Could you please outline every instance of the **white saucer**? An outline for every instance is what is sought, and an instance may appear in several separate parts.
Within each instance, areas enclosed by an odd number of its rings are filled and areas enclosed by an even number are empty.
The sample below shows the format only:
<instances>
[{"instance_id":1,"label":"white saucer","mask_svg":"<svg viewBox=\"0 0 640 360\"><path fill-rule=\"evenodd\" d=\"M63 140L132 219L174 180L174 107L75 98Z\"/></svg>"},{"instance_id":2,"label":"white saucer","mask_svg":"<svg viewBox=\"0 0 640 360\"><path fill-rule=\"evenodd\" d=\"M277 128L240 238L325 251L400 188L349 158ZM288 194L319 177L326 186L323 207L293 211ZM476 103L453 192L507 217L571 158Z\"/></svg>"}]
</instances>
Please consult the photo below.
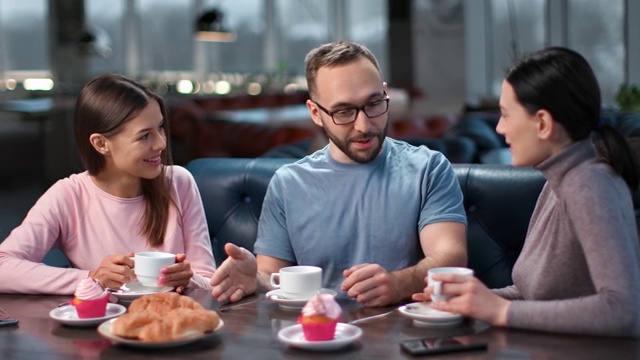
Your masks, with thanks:
<instances>
[{"instance_id":1,"label":"white saucer","mask_svg":"<svg viewBox=\"0 0 640 360\"><path fill-rule=\"evenodd\" d=\"M143 285L139 282L132 282L124 285L116 291L112 291L111 294L117 297L122 300L132 300L140 297L144 295L155 294L155 293L172 291L175 287L148 287Z\"/></svg>"},{"instance_id":2,"label":"white saucer","mask_svg":"<svg viewBox=\"0 0 640 360\"><path fill-rule=\"evenodd\" d=\"M75 307L71 305L67 305L56 308L50 311L49 316L55 320L63 324L78 327L88 327L97 325L105 321L116 317L126 312L126 308L121 305L108 302L105 316L96 318L79 318Z\"/></svg>"},{"instance_id":3,"label":"white saucer","mask_svg":"<svg viewBox=\"0 0 640 360\"><path fill-rule=\"evenodd\" d=\"M182 339L163 342L146 342L134 339L123 338L112 334L111 331L111 325L117 319L112 319L101 324L97 329L100 334L115 344L124 344L124 345L142 348L164 348L175 347L195 342L208 336L218 331L225 325L221 318L218 326L210 333L199 333Z\"/></svg>"},{"instance_id":4,"label":"white saucer","mask_svg":"<svg viewBox=\"0 0 640 360\"><path fill-rule=\"evenodd\" d=\"M278 333L278 339L282 342L291 346L307 350L322 351L330 351L342 348L358 340L362 335L362 330L357 326L344 323L337 323L335 337L333 340L323 341L308 341L304 336L301 324L292 325L282 329Z\"/></svg>"},{"instance_id":5,"label":"white saucer","mask_svg":"<svg viewBox=\"0 0 640 360\"><path fill-rule=\"evenodd\" d=\"M463 321L463 316L459 314L455 314L432 309L429 302L416 302L399 307L398 309L401 314L414 320L414 324L419 327L446 327L458 325Z\"/></svg>"},{"instance_id":6,"label":"white saucer","mask_svg":"<svg viewBox=\"0 0 640 360\"><path fill-rule=\"evenodd\" d=\"M265 294L266 298L279 304L282 308L297 309L302 308L310 298L294 299L286 298L281 290L278 289L270 291ZM321 289L317 293L328 294L334 297L337 295L336 291L329 289Z\"/></svg>"}]
</instances>

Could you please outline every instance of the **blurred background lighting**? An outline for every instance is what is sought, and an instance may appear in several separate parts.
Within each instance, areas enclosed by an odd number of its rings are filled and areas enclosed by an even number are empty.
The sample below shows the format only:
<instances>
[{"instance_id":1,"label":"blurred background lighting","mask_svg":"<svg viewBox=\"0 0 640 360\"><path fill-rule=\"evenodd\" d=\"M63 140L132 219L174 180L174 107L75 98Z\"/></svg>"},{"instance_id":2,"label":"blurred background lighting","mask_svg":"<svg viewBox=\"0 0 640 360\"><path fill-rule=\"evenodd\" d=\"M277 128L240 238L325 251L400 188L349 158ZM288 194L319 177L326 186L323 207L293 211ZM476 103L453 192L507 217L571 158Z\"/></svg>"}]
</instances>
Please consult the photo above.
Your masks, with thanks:
<instances>
[{"instance_id":1,"label":"blurred background lighting","mask_svg":"<svg viewBox=\"0 0 640 360\"><path fill-rule=\"evenodd\" d=\"M54 85L53 79L44 79L32 78L28 78L23 81L23 86L25 90L32 91L42 90L43 91L48 91L52 89Z\"/></svg>"},{"instance_id":2,"label":"blurred background lighting","mask_svg":"<svg viewBox=\"0 0 640 360\"><path fill-rule=\"evenodd\" d=\"M177 92L183 94L189 94L193 92L194 88L194 87L193 83L189 80L181 80L177 82L176 89Z\"/></svg>"},{"instance_id":3,"label":"blurred background lighting","mask_svg":"<svg viewBox=\"0 0 640 360\"><path fill-rule=\"evenodd\" d=\"M253 82L252 82L247 85L247 93L250 95L259 95L262 91L262 87L259 83Z\"/></svg>"},{"instance_id":4,"label":"blurred background lighting","mask_svg":"<svg viewBox=\"0 0 640 360\"><path fill-rule=\"evenodd\" d=\"M215 92L220 95L224 95L228 94L231 90L231 85L228 81L222 80L217 82L215 88Z\"/></svg>"}]
</instances>

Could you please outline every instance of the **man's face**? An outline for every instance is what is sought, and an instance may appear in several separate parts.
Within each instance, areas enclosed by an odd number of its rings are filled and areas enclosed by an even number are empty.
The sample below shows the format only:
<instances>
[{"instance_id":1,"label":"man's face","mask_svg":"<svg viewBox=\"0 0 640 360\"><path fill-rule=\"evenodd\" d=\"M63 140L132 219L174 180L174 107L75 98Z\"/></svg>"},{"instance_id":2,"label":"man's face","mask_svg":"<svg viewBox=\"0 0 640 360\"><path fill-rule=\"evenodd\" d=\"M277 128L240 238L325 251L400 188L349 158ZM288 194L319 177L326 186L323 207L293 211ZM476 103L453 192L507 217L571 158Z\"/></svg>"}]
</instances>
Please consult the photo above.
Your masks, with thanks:
<instances>
[{"instance_id":1,"label":"man's face","mask_svg":"<svg viewBox=\"0 0 640 360\"><path fill-rule=\"evenodd\" d=\"M343 125L336 125L328 114L319 108L318 104L330 112L351 108L359 108L367 104L375 103L385 98L386 86L382 81L380 74L374 65L365 58L361 58L351 63L330 68L326 67L319 69L316 80L316 93L313 100L307 102L314 123L322 127L330 142L330 149L332 157L337 161L345 163L366 163L375 159L381 151L388 126L388 112L381 115L370 118L361 110L357 113L356 121Z\"/></svg>"}]
</instances>

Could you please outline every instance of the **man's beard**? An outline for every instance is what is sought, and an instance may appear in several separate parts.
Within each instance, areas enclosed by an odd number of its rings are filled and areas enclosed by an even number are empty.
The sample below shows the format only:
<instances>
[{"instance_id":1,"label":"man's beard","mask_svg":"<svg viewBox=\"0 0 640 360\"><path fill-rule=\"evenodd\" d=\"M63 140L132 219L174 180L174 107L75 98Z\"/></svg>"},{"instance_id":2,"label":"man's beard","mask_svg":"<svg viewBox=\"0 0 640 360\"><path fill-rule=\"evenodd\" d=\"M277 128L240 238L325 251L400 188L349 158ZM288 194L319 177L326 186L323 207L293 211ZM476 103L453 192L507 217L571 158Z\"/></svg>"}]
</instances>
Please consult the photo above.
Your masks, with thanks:
<instances>
[{"instance_id":1,"label":"man's beard","mask_svg":"<svg viewBox=\"0 0 640 360\"><path fill-rule=\"evenodd\" d=\"M346 155L352 160L362 164L371 162L378 156L383 146L384 140L386 137L389 122L387 121L382 131L378 133L369 132L365 134L360 134L351 138L345 139L341 139L328 130L327 126L323 126L323 130L328 138ZM378 143L375 148L371 148L366 153L352 150L349 145L355 141L369 139L372 138L378 138Z\"/></svg>"}]
</instances>

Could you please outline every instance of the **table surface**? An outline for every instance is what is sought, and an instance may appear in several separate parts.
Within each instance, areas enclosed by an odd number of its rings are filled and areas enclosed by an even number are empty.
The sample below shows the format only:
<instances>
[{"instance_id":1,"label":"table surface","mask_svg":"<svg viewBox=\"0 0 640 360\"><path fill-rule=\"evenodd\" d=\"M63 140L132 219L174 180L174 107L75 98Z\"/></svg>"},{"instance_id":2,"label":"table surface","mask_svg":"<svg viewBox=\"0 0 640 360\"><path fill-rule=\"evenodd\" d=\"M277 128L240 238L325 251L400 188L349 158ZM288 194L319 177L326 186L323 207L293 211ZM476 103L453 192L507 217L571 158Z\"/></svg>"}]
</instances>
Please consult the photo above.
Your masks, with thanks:
<instances>
[{"instance_id":1,"label":"table surface","mask_svg":"<svg viewBox=\"0 0 640 360\"><path fill-rule=\"evenodd\" d=\"M190 291L191 296L206 307L218 311L225 325L217 332L193 343L174 348L156 349L141 349L112 344L100 335L95 328L76 328L62 325L49 317L49 312L62 302L69 300L70 296L0 295L0 306L19 319L19 326L0 327L0 359L144 359L151 358L180 359L202 358L207 359L355 359L404 359L415 358L399 350L399 342L403 340L422 338L454 337L464 342L488 342L488 350L444 355L436 358L460 359L640 359L640 342L635 339L608 338L566 335L490 327L483 323L467 320L457 327L442 329L428 329L414 326L412 320L395 311L386 316L367 320L358 324L363 331L361 339L345 348L332 352L314 352L288 347L277 340L277 333L281 328L294 324L300 311L283 309L263 295L255 295L242 300L243 305L222 310L228 305L220 305L206 290ZM364 308L350 299L338 299L343 308L343 318L344 322L385 312L396 308Z\"/></svg>"}]
</instances>

